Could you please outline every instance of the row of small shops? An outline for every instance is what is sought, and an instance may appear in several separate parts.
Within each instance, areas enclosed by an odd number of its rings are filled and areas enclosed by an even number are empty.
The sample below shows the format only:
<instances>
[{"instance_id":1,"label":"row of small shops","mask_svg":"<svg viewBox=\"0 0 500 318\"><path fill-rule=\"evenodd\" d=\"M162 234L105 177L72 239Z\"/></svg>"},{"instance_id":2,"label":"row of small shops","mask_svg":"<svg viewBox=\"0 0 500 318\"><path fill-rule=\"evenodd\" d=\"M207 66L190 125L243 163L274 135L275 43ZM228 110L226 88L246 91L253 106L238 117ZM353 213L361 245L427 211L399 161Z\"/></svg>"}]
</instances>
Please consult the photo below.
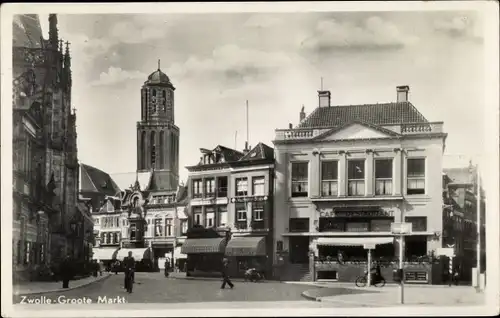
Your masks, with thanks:
<instances>
[{"instance_id":1,"label":"row of small shops","mask_svg":"<svg viewBox=\"0 0 500 318\"><path fill-rule=\"evenodd\" d=\"M246 269L253 267L268 273L272 265L272 261L267 256L268 245L273 243L266 241L266 236L236 236L231 238L225 237L197 238L187 238L182 247L181 252L187 255L186 276L220 276L223 258L227 258L229 261L228 270L230 275L234 277L242 277Z\"/></svg>"}]
</instances>

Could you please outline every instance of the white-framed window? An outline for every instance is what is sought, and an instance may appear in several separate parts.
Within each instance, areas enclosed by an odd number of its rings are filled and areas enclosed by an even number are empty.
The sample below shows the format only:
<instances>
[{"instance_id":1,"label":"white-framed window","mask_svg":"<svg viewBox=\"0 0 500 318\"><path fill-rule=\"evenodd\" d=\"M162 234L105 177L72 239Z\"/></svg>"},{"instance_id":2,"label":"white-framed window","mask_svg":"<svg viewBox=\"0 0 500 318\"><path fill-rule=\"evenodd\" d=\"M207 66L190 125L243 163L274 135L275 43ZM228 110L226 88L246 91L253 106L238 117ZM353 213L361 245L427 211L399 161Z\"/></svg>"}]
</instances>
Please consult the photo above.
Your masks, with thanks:
<instances>
[{"instance_id":1,"label":"white-framed window","mask_svg":"<svg viewBox=\"0 0 500 318\"><path fill-rule=\"evenodd\" d=\"M188 229L188 222L187 220L183 220L181 223L181 231L182 233L180 234L183 234L187 233Z\"/></svg>"},{"instance_id":2,"label":"white-framed window","mask_svg":"<svg viewBox=\"0 0 500 318\"><path fill-rule=\"evenodd\" d=\"M322 192L322 196L338 196L338 161L322 161L321 166L321 174Z\"/></svg>"},{"instance_id":3,"label":"white-framed window","mask_svg":"<svg viewBox=\"0 0 500 318\"><path fill-rule=\"evenodd\" d=\"M308 162L292 162L292 171L291 175L292 183L292 188L291 197L308 197Z\"/></svg>"},{"instance_id":4,"label":"white-framed window","mask_svg":"<svg viewBox=\"0 0 500 318\"><path fill-rule=\"evenodd\" d=\"M247 196L248 194L248 179L246 178L237 178L236 181L236 196Z\"/></svg>"},{"instance_id":5,"label":"white-framed window","mask_svg":"<svg viewBox=\"0 0 500 318\"><path fill-rule=\"evenodd\" d=\"M193 207L194 223L196 225L203 225L202 222L202 211L201 207Z\"/></svg>"},{"instance_id":6,"label":"white-framed window","mask_svg":"<svg viewBox=\"0 0 500 318\"><path fill-rule=\"evenodd\" d=\"M223 205L225 206L218 206L218 226L222 227L227 226L227 206Z\"/></svg>"},{"instance_id":7,"label":"white-framed window","mask_svg":"<svg viewBox=\"0 0 500 318\"><path fill-rule=\"evenodd\" d=\"M25 257L24 262L25 264L29 264L31 259L31 251L32 247L31 242L27 241L25 244Z\"/></svg>"},{"instance_id":8,"label":"white-framed window","mask_svg":"<svg viewBox=\"0 0 500 318\"><path fill-rule=\"evenodd\" d=\"M265 177L253 177L252 180L252 194L255 196L263 196L265 193Z\"/></svg>"},{"instance_id":9,"label":"white-framed window","mask_svg":"<svg viewBox=\"0 0 500 318\"><path fill-rule=\"evenodd\" d=\"M420 194L425 194L425 158L407 158L407 195Z\"/></svg>"},{"instance_id":10,"label":"white-framed window","mask_svg":"<svg viewBox=\"0 0 500 318\"><path fill-rule=\"evenodd\" d=\"M201 179L197 179L192 181L193 187L193 196L194 198L198 198L202 197L202 181Z\"/></svg>"},{"instance_id":11,"label":"white-framed window","mask_svg":"<svg viewBox=\"0 0 500 318\"><path fill-rule=\"evenodd\" d=\"M236 220L239 221L243 221L247 220L247 204L245 203L235 203L236 216Z\"/></svg>"},{"instance_id":12,"label":"white-framed window","mask_svg":"<svg viewBox=\"0 0 500 318\"><path fill-rule=\"evenodd\" d=\"M205 225L208 229L209 228L215 227L215 208L213 207L206 207L205 210L205 219L206 217Z\"/></svg>"},{"instance_id":13,"label":"white-framed window","mask_svg":"<svg viewBox=\"0 0 500 318\"><path fill-rule=\"evenodd\" d=\"M154 226L155 230L154 235L155 237L159 237L164 236L163 229L163 219L161 218L155 218L154 221Z\"/></svg>"},{"instance_id":14,"label":"white-framed window","mask_svg":"<svg viewBox=\"0 0 500 318\"><path fill-rule=\"evenodd\" d=\"M205 196L210 197L215 195L215 179L213 178L209 178L211 179L206 179L204 180L205 186Z\"/></svg>"},{"instance_id":15,"label":"white-framed window","mask_svg":"<svg viewBox=\"0 0 500 318\"><path fill-rule=\"evenodd\" d=\"M393 191L393 184L392 180L393 176L393 159L375 159L375 195L392 195Z\"/></svg>"},{"instance_id":16,"label":"white-framed window","mask_svg":"<svg viewBox=\"0 0 500 318\"><path fill-rule=\"evenodd\" d=\"M365 195L365 159L356 159L354 160L348 160L348 196L360 196Z\"/></svg>"},{"instance_id":17,"label":"white-framed window","mask_svg":"<svg viewBox=\"0 0 500 318\"><path fill-rule=\"evenodd\" d=\"M254 202L252 207L253 219L255 221L262 221L264 217L264 202Z\"/></svg>"},{"instance_id":18,"label":"white-framed window","mask_svg":"<svg viewBox=\"0 0 500 318\"><path fill-rule=\"evenodd\" d=\"M173 234L173 220L169 218L165 220L166 226L165 224L166 230L166 236L172 236Z\"/></svg>"}]
</instances>

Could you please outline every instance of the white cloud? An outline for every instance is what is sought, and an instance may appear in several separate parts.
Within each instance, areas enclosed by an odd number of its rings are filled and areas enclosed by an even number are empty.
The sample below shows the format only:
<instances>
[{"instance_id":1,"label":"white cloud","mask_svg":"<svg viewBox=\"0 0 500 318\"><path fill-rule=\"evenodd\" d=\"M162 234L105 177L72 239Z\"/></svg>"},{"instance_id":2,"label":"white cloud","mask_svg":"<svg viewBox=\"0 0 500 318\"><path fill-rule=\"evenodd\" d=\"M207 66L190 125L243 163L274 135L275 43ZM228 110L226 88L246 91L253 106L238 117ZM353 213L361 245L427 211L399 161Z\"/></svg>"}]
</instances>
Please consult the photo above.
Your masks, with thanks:
<instances>
[{"instance_id":1,"label":"white cloud","mask_svg":"<svg viewBox=\"0 0 500 318\"><path fill-rule=\"evenodd\" d=\"M274 16L261 14L255 14L257 15L252 15L244 24L245 27L260 27L265 28L274 26L282 24L282 19L279 18Z\"/></svg>"},{"instance_id":2,"label":"white cloud","mask_svg":"<svg viewBox=\"0 0 500 318\"><path fill-rule=\"evenodd\" d=\"M434 28L436 31L444 33L451 36L460 37L470 38L478 40L482 38L482 32L480 24L476 21L469 17L465 16L456 16L449 19L441 19L434 22Z\"/></svg>"},{"instance_id":3,"label":"white cloud","mask_svg":"<svg viewBox=\"0 0 500 318\"><path fill-rule=\"evenodd\" d=\"M118 22L112 27L110 31L110 35L113 41L131 44L144 43L153 40L158 40L163 38L166 36L167 28L160 26L162 25L149 24L147 25L139 23L123 22ZM133 21L139 21L138 19Z\"/></svg>"},{"instance_id":4,"label":"white cloud","mask_svg":"<svg viewBox=\"0 0 500 318\"><path fill-rule=\"evenodd\" d=\"M394 23L384 20L377 16L373 16L363 21L363 24L357 24L347 21L338 21L334 19L319 21L316 27L315 33L311 36L301 39L301 46L307 49L332 49L336 48L367 49L399 48L416 43L419 39L414 36L402 33Z\"/></svg>"},{"instance_id":5,"label":"white cloud","mask_svg":"<svg viewBox=\"0 0 500 318\"><path fill-rule=\"evenodd\" d=\"M169 68L169 74L178 77L190 76L195 74L202 75L213 75L234 74L248 79L272 71L277 71L287 66L291 65L299 59L296 55L282 52L269 52L253 49L244 49L236 45L229 44L219 47L214 50L209 58L201 59L195 56L191 56L183 63L176 63Z\"/></svg>"},{"instance_id":6,"label":"white cloud","mask_svg":"<svg viewBox=\"0 0 500 318\"><path fill-rule=\"evenodd\" d=\"M100 74L99 79L91 83L92 86L101 86L114 85L127 82L131 80L146 79L148 75L138 71L130 71L124 70L118 67L110 67L107 71Z\"/></svg>"}]
</instances>

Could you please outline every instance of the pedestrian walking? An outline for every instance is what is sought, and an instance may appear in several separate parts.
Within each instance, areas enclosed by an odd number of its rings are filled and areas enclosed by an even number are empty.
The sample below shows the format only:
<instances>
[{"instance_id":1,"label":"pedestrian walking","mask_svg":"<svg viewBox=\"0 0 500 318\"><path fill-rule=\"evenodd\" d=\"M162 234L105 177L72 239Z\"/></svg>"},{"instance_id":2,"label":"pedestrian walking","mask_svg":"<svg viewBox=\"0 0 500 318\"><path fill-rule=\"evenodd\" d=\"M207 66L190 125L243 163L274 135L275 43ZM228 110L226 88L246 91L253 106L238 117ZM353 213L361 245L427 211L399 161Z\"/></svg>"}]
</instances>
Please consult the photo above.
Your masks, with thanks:
<instances>
[{"instance_id":1,"label":"pedestrian walking","mask_svg":"<svg viewBox=\"0 0 500 318\"><path fill-rule=\"evenodd\" d=\"M170 262L168 258L166 260L165 258L164 269L164 273L165 277L168 277L169 275L170 266Z\"/></svg>"},{"instance_id":2,"label":"pedestrian walking","mask_svg":"<svg viewBox=\"0 0 500 318\"><path fill-rule=\"evenodd\" d=\"M128 285L129 279L133 284L134 282L135 260L132 255L132 251L129 251L128 256L124 258L123 262L124 268L124 288L128 290L127 291L131 292L132 291L128 289Z\"/></svg>"},{"instance_id":3,"label":"pedestrian walking","mask_svg":"<svg viewBox=\"0 0 500 318\"><path fill-rule=\"evenodd\" d=\"M228 259L224 258L223 260L222 269L222 276L223 280L222 284L221 289L225 289L227 283L232 290L234 287L234 285L229 278L228 273Z\"/></svg>"},{"instance_id":4,"label":"pedestrian walking","mask_svg":"<svg viewBox=\"0 0 500 318\"><path fill-rule=\"evenodd\" d=\"M62 288L69 288L69 282L72 276L73 268L72 260L71 259L69 255L67 255L62 261L60 265L60 271L63 285Z\"/></svg>"}]
</instances>

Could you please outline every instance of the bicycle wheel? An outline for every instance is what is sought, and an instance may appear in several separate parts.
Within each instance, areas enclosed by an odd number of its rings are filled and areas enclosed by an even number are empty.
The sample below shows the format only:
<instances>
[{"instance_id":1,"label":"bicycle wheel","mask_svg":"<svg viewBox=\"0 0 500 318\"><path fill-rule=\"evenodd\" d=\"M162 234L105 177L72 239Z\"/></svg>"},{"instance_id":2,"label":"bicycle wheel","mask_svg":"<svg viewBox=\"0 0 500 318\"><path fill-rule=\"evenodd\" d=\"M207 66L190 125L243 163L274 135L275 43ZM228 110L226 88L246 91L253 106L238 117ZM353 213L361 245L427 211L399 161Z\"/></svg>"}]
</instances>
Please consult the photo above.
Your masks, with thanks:
<instances>
[{"instance_id":1,"label":"bicycle wheel","mask_svg":"<svg viewBox=\"0 0 500 318\"><path fill-rule=\"evenodd\" d=\"M365 276L360 276L356 279L355 284L358 287L365 287L367 283L367 280Z\"/></svg>"},{"instance_id":2,"label":"bicycle wheel","mask_svg":"<svg viewBox=\"0 0 500 318\"><path fill-rule=\"evenodd\" d=\"M373 285L377 287L381 287L385 286L386 282L384 278L381 278Z\"/></svg>"}]
</instances>

